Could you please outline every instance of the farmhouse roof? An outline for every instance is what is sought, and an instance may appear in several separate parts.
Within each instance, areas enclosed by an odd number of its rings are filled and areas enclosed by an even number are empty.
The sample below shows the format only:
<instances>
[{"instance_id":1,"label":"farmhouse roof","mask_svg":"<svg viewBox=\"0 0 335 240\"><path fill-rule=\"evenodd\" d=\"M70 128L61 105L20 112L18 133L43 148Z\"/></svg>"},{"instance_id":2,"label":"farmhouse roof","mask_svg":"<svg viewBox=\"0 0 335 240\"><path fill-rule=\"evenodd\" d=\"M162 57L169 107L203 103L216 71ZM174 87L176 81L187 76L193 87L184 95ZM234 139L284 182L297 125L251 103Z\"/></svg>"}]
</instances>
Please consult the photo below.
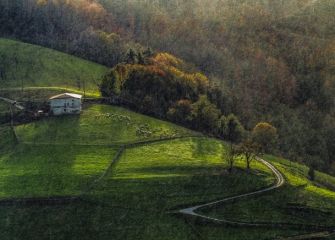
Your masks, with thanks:
<instances>
[{"instance_id":1,"label":"farmhouse roof","mask_svg":"<svg viewBox=\"0 0 335 240\"><path fill-rule=\"evenodd\" d=\"M81 99L82 97L82 95L69 93L64 93L62 94L56 95L51 97L49 100L58 99L65 99L72 98Z\"/></svg>"}]
</instances>

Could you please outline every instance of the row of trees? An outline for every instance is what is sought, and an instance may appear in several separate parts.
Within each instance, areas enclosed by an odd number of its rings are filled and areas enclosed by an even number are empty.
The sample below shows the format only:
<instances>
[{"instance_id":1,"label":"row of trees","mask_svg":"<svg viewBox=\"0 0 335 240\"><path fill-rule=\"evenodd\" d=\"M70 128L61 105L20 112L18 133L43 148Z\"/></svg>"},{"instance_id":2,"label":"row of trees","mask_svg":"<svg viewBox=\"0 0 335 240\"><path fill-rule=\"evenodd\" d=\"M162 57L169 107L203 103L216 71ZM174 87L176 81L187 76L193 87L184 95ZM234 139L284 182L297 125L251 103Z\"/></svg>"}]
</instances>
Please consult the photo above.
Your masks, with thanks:
<instances>
[{"instance_id":1,"label":"row of trees","mask_svg":"<svg viewBox=\"0 0 335 240\"><path fill-rule=\"evenodd\" d=\"M52 1L20 0L13 0L9 1L0 1L0 37L17 38L21 40L66 52L107 66L113 66L122 61L126 58L126 54L129 48L142 49L143 47L131 40L125 40L121 35L120 27L116 26L113 18L98 2L82 0L78 1L56 0Z\"/></svg>"},{"instance_id":2,"label":"row of trees","mask_svg":"<svg viewBox=\"0 0 335 240\"><path fill-rule=\"evenodd\" d=\"M229 116L226 129L226 133L229 137L226 139L230 141L230 146L226 152L225 157L229 164L229 170L232 171L236 157L242 155L246 162L246 166L248 170L251 168L251 164L253 160L265 153L272 153L276 149L276 145L278 138L277 129L270 124L265 122L261 122L256 125L251 132L247 132L240 126L238 121L233 116Z\"/></svg>"},{"instance_id":3,"label":"row of trees","mask_svg":"<svg viewBox=\"0 0 335 240\"><path fill-rule=\"evenodd\" d=\"M218 90L210 86L206 78L198 73L188 73L183 70L183 66L181 60L167 54L158 54L155 56L146 58L146 64L139 64L135 57L138 56L133 50L128 53L129 59L129 64L121 64L116 67L108 74L104 78L100 87L103 96L107 97L114 101L125 104L143 113L154 115L171 121L212 135L226 140L230 142L230 146L225 157L229 163L229 169L232 171L236 155L243 155L246 160L248 169L250 169L251 162L259 155L266 152L269 153L273 151L275 147L277 139L277 129L268 123L258 123L252 131L247 131L236 116L231 113L226 115L217 107L218 102L210 101L209 95L215 99L220 99L219 97L214 98L215 93Z\"/></svg>"}]
</instances>

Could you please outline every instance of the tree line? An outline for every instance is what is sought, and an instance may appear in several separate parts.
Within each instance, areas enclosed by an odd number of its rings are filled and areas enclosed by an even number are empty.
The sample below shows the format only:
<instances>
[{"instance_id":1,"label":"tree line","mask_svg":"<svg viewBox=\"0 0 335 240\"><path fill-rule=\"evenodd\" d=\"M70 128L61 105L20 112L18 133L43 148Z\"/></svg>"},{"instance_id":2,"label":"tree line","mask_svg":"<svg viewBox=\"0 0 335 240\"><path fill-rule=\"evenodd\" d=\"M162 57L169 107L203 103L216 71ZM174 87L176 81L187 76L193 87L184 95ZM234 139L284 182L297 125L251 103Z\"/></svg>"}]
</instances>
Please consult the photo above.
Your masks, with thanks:
<instances>
[{"instance_id":1,"label":"tree line","mask_svg":"<svg viewBox=\"0 0 335 240\"><path fill-rule=\"evenodd\" d=\"M130 49L126 63L119 64L104 77L100 86L100 90L103 96L110 99L111 102L127 105L137 111L157 117L169 120L173 122L205 133L226 140L230 142L230 146L225 157L228 160L230 172L233 168L236 155L242 155L246 158L247 169L250 169L251 162L259 155L263 153L273 153L276 149L277 133L277 129L270 124L265 122L257 124L252 131L247 131L236 116L232 113L225 115L220 109L220 102L214 101L209 97L216 94L219 90L212 86L206 76L198 72L187 72L189 68L183 61L167 53L162 53L152 54L150 50L143 53L137 53Z\"/></svg>"}]
</instances>

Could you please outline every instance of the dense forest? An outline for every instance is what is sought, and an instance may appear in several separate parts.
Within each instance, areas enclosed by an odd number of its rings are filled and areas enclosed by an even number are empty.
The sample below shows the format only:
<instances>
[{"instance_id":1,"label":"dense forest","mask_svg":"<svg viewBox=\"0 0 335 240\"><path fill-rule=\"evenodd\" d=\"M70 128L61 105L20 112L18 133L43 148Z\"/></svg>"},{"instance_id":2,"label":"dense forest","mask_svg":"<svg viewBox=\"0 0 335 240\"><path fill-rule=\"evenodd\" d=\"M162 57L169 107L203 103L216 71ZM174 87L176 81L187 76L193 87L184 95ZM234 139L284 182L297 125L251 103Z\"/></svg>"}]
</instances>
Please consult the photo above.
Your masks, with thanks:
<instances>
[{"instance_id":1,"label":"dense forest","mask_svg":"<svg viewBox=\"0 0 335 240\"><path fill-rule=\"evenodd\" d=\"M331 0L282 0L278 1L262 0L211 0L72 0L0 0L0 33L2 37L13 38L59 50L115 68L105 79L115 79L114 74L124 67L132 74L127 74L127 80L134 80L122 82L124 98L137 97L146 101L141 106L150 106L153 102L158 104L142 111L155 111L177 121L188 121L183 117L174 115L178 108L188 109L185 105L205 102L225 115L235 114L249 131L259 122L264 121L269 122L278 129L279 138L278 149L282 154L294 160L317 166L320 169L335 172L335 110L335 33L334 22L335 2ZM214 90L203 90L201 84L197 86L197 94L187 93L176 96L169 88L174 89L182 83L160 74L161 65L155 68L146 66L144 53L149 47L155 52L168 52L185 61L187 65L182 71L180 79L187 78L187 73L199 71L204 73L193 79L206 79L206 87ZM165 90L160 94L151 95L146 92L134 91L152 89L137 79L152 78L159 90ZM137 62L129 62L129 56L136 53ZM171 67L163 72L176 74L175 69ZM4 59L0 54L0 68ZM167 81L162 83L159 79ZM144 83L151 84L149 80Z\"/></svg>"}]
</instances>

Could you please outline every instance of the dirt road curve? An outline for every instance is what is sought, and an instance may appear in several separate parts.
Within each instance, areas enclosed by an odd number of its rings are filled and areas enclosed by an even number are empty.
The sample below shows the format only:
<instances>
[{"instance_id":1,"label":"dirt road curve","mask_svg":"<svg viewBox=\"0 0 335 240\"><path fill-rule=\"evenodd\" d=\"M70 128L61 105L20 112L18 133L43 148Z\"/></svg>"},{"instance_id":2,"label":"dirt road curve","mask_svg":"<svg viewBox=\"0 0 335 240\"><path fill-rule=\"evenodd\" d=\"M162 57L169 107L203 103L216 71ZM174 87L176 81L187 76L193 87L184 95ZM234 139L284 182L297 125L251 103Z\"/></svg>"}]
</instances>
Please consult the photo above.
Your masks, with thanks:
<instances>
[{"instance_id":1,"label":"dirt road curve","mask_svg":"<svg viewBox=\"0 0 335 240\"><path fill-rule=\"evenodd\" d=\"M234 200L251 196L256 195L276 189L281 187L285 182L283 175L270 163L269 162L264 160L265 159L258 158L257 160L267 166L273 173L276 178L276 180L274 184L270 187L269 187L256 191L235 196L222 199L217 201L191 207L179 210L179 213L183 214L183 215L195 217L217 223L224 223L233 225L244 226L264 226L267 224L257 223L253 223L237 222L231 221L224 219L220 219L200 214L195 211L205 208L211 207L215 205L222 204L222 203Z\"/></svg>"}]
</instances>

